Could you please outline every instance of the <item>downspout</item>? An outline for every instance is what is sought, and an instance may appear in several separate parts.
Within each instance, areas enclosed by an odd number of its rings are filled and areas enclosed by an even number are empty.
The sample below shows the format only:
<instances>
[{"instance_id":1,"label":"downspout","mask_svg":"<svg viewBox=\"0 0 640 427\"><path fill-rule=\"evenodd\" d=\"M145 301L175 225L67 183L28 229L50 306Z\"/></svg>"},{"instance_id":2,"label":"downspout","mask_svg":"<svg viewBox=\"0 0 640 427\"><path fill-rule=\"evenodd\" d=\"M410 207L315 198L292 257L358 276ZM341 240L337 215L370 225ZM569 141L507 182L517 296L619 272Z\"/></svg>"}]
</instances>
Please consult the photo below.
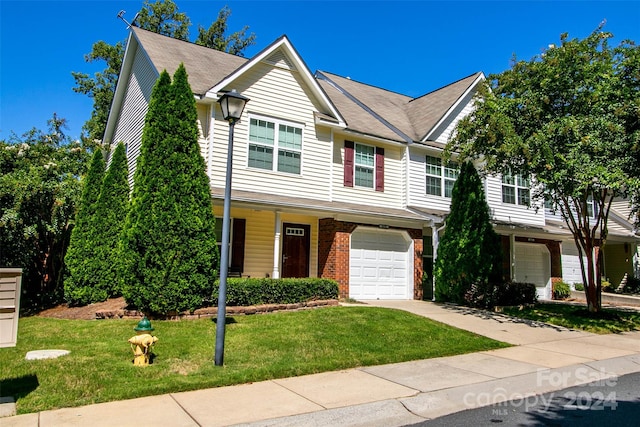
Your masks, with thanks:
<instances>
[{"instance_id":1,"label":"downspout","mask_svg":"<svg viewBox=\"0 0 640 427\"><path fill-rule=\"evenodd\" d=\"M434 269L436 264L437 256L437 251L439 243L439 232L446 228L446 224L444 224L439 228L437 228L436 224L432 222L431 228L432 230L432 239L433 261ZM432 302L436 302L435 293L435 274L432 274Z\"/></svg>"}]
</instances>

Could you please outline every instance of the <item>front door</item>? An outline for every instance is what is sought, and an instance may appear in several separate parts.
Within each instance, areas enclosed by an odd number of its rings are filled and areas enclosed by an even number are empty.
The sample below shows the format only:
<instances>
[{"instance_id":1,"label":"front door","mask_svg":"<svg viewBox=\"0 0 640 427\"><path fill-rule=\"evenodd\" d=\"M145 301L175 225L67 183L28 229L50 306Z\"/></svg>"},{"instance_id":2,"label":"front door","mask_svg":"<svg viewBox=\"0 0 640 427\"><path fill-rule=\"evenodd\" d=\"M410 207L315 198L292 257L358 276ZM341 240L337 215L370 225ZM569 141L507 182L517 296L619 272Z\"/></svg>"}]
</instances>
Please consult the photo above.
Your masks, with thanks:
<instances>
[{"instance_id":1,"label":"front door","mask_svg":"<svg viewBox=\"0 0 640 427\"><path fill-rule=\"evenodd\" d=\"M310 234L310 225L301 224L283 223L284 234L282 252L282 278L293 277L309 277L309 271Z\"/></svg>"}]
</instances>

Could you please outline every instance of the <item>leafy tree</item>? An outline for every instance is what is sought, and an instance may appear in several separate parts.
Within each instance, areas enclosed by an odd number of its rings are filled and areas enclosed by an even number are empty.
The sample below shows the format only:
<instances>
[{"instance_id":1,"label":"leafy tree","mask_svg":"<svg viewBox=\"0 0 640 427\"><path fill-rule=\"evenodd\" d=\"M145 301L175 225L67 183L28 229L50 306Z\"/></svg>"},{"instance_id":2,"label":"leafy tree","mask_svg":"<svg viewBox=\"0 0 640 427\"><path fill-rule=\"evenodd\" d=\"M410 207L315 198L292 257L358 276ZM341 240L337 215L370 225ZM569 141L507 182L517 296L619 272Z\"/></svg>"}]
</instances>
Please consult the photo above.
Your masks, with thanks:
<instances>
[{"instance_id":1,"label":"leafy tree","mask_svg":"<svg viewBox=\"0 0 640 427\"><path fill-rule=\"evenodd\" d=\"M92 294L96 280L95 273L98 269L97 264L98 255L95 250L99 237L96 232L95 223L97 204L105 172L105 163L102 151L98 150L94 152L88 172L82 182L83 189L81 199L70 240L69 248L65 257L66 273L64 281L64 295L67 302L72 305L85 305L93 301Z\"/></svg>"},{"instance_id":2,"label":"leafy tree","mask_svg":"<svg viewBox=\"0 0 640 427\"><path fill-rule=\"evenodd\" d=\"M84 94L93 99L93 108L90 119L83 126L83 139L99 146L103 137L121 66L124 54L124 42L119 42L112 46L104 41L99 41L93 44L91 53L85 55L85 62L105 61L106 67L103 71L95 73L93 77L81 72L71 72L77 86L72 89L78 93Z\"/></svg>"},{"instance_id":3,"label":"leafy tree","mask_svg":"<svg viewBox=\"0 0 640 427\"><path fill-rule=\"evenodd\" d=\"M146 0L143 5L134 24L141 28L177 39L188 41L189 29L191 22L186 14L178 11L178 6L171 0L159 0L152 2Z\"/></svg>"},{"instance_id":4,"label":"leafy tree","mask_svg":"<svg viewBox=\"0 0 640 427\"><path fill-rule=\"evenodd\" d=\"M500 241L491 224L489 211L480 177L471 162L465 162L461 168L460 174L453 187L450 213L446 220L446 229L438 248L438 255L434 268L436 300L475 305L487 307L492 305L493 286L501 280L501 250Z\"/></svg>"},{"instance_id":5,"label":"leafy tree","mask_svg":"<svg viewBox=\"0 0 640 427\"><path fill-rule=\"evenodd\" d=\"M0 266L23 268L23 291L22 308L37 309L59 302L62 297L63 260L69 243L74 215L81 191L81 187L78 177L84 174L88 157L87 149L78 141L72 141L64 134L65 120L54 115L48 123L49 127L47 133L35 128L21 136L12 135L9 141L0 140Z\"/></svg>"},{"instance_id":6,"label":"leafy tree","mask_svg":"<svg viewBox=\"0 0 640 427\"><path fill-rule=\"evenodd\" d=\"M164 314L195 309L201 306L206 298L210 298L216 273L217 251L214 228L215 224L204 161L200 153L195 103L183 64L175 72L173 84L166 70L161 74L153 90L143 132L141 152L135 174L131 205L121 243L121 254L123 277L123 294L128 302L144 312Z\"/></svg>"},{"instance_id":7,"label":"leafy tree","mask_svg":"<svg viewBox=\"0 0 640 427\"><path fill-rule=\"evenodd\" d=\"M86 143L97 144L103 138L109 113L124 55L124 42L118 42L114 46L103 41L99 41L93 44L91 52L84 57L86 62L104 61L106 66L105 70L95 73L93 77L81 72L71 72L76 84L73 90L78 93L84 94L93 99L93 110L90 119L84 124L82 136ZM172 0L158 0L154 2L145 1L134 24L143 29L155 32L182 40L188 40L190 21L186 14L179 12L176 3ZM212 48L226 51L235 55L242 56L245 48L254 44L256 38L253 34L245 36L247 27L226 37L227 21L231 11L225 6L207 31L200 27L197 43Z\"/></svg>"},{"instance_id":8,"label":"leafy tree","mask_svg":"<svg viewBox=\"0 0 640 427\"><path fill-rule=\"evenodd\" d=\"M607 42L613 35L603 31L601 26L585 39L569 39L566 33L560 36L561 46L552 46L528 61L515 61L509 70L490 76L478 93L475 104L475 111L459 123L455 137L450 141L447 150L459 152L463 158L482 158L486 173L515 173L534 177L533 200L545 200L559 210L572 233L582 261L584 256L588 259L582 270L588 307L593 313L601 309L601 250L607 238L607 222L612 200L630 196L637 204L640 178L638 164L640 133L639 129L640 109L640 53L632 41L625 41L613 49Z\"/></svg>"},{"instance_id":9,"label":"leafy tree","mask_svg":"<svg viewBox=\"0 0 640 427\"><path fill-rule=\"evenodd\" d=\"M243 53L246 48L254 44L256 36L252 32L249 36L245 35L248 30L248 26L243 27L243 29L228 36L224 35L227 33L227 21L232 11L226 6L219 11L217 20L212 23L208 29L199 26L199 33L196 40L196 44L208 47L217 50L222 51L239 56L244 56Z\"/></svg>"}]
</instances>

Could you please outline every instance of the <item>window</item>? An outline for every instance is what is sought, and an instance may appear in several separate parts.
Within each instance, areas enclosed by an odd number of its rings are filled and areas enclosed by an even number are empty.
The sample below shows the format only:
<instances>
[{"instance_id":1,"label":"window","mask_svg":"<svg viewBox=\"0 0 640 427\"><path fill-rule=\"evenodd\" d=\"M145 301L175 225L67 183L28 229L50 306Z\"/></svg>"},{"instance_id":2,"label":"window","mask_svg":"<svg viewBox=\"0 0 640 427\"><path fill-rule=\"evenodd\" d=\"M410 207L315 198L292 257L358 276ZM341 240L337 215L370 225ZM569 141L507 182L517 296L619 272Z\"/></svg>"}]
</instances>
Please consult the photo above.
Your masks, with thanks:
<instances>
[{"instance_id":1,"label":"window","mask_svg":"<svg viewBox=\"0 0 640 427\"><path fill-rule=\"evenodd\" d=\"M374 184L374 177L375 155L374 147L360 144L355 144L355 185L361 187L373 188Z\"/></svg>"},{"instance_id":2,"label":"window","mask_svg":"<svg viewBox=\"0 0 640 427\"><path fill-rule=\"evenodd\" d=\"M285 123L254 118L250 118L249 141L249 151L248 166L261 169L297 174L301 174L302 134L302 128ZM274 160L274 153L277 153L277 158Z\"/></svg>"},{"instance_id":3,"label":"window","mask_svg":"<svg viewBox=\"0 0 640 427\"><path fill-rule=\"evenodd\" d=\"M384 192L384 148L355 143L352 141L345 141L344 148L344 185L347 187L355 187L371 188L381 192Z\"/></svg>"},{"instance_id":4,"label":"window","mask_svg":"<svg viewBox=\"0 0 640 427\"><path fill-rule=\"evenodd\" d=\"M525 178L520 175L513 175L510 173L505 173L502 177L502 199L503 203L523 205L527 207L530 203L530 182L529 178Z\"/></svg>"},{"instance_id":5,"label":"window","mask_svg":"<svg viewBox=\"0 0 640 427\"><path fill-rule=\"evenodd\" d=\"M426 193L431 195L442 196L449 198L452 198L452 190L459 173L459 168L452 162L448 163L443 167L441 158L426 155Z\"/></svg>"}]
</instances>

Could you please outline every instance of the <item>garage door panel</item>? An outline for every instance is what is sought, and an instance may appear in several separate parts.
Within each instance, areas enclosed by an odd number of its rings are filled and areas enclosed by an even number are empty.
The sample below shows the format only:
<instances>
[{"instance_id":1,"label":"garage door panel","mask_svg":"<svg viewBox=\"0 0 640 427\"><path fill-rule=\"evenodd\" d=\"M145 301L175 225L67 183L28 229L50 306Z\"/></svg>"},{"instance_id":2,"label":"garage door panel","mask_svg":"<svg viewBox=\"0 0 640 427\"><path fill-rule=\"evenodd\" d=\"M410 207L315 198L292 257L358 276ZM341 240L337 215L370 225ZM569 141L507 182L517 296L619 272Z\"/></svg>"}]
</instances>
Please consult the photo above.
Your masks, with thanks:
<instances>
[{"instance_id":1,"label":"garage door panel","mask_svg":"<svg viewBox=\"0 0 640 427\"><path fill-rule=\"evenodd\" d=\"M356 230L351 237L350 272L350 296L354 298L367 299L385 298L390 299L404 299L413 294L409 290L408 271L412 271L412 266L408 265L414 259L408 255L411 250L411 241L398 232L371 230Z\"/></svg>"},{"instance_id":2,"label":"garage door panel","mask_svg":"<svg viewBox=\"0 0 640 427\"><path fill-rule=\"evenodd\" d=\"M544 245L536 244L519 243L515 245L515 259L516 263L515 274L515 280L521 282L532 283L536 285L537 294L539 299L547 299L551 298L550 291L551 272L550 267L550 254Z\"/></svg>"}]
</instances>

